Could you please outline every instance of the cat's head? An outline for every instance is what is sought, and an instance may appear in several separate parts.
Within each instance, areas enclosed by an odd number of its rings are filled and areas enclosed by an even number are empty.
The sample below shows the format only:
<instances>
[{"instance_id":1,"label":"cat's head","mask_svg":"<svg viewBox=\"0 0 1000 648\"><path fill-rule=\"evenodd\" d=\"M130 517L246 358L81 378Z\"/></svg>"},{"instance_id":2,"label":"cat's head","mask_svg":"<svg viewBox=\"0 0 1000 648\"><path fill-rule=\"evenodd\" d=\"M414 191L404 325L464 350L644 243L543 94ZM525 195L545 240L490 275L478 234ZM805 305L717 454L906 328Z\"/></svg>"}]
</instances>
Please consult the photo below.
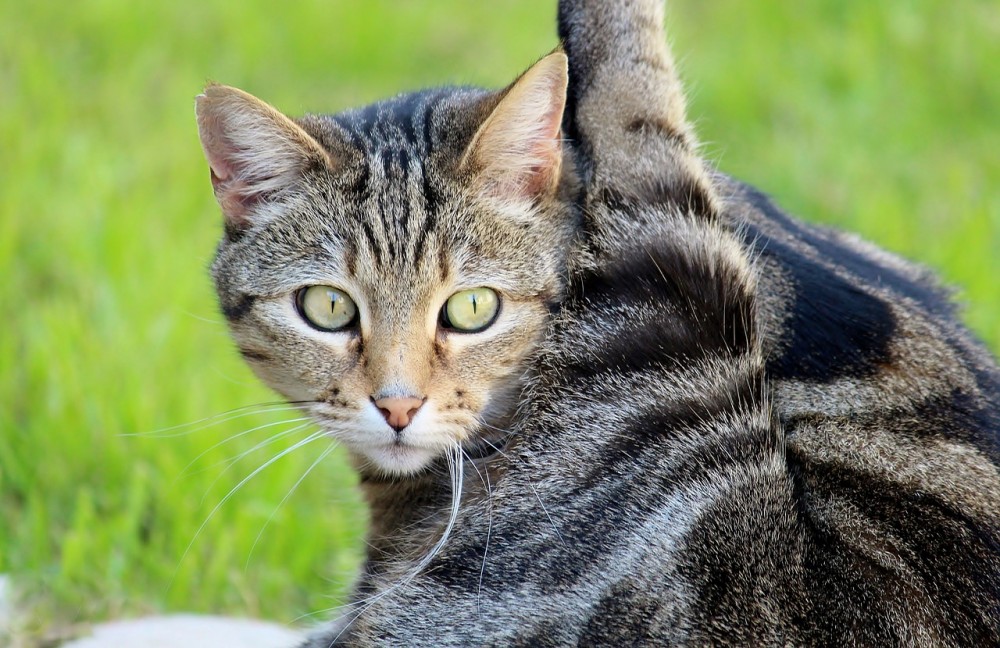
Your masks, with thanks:
<instances>
[{"instance_id":1,"label":"cat's head","mask_svg":"<svg viewBox=\"0 0 1000 648\"><path fill-rule=\"evenodd\" d=\"M219 298L239 348L256 373L273 388L308 411L316 422L375 470L391 474L415 473L455 444L487 437L511 410L528 360L563 289L566 259L575 229L559 179L563 156L559 133L567 84L565 55L557 52L539 61L510 86L498 92L463 89L432 90L403 96L338 115L290 119L263 102L237 89L212 84L197 100L198 127L227 231L212 267Z\"/></svg>"}]
</instances>

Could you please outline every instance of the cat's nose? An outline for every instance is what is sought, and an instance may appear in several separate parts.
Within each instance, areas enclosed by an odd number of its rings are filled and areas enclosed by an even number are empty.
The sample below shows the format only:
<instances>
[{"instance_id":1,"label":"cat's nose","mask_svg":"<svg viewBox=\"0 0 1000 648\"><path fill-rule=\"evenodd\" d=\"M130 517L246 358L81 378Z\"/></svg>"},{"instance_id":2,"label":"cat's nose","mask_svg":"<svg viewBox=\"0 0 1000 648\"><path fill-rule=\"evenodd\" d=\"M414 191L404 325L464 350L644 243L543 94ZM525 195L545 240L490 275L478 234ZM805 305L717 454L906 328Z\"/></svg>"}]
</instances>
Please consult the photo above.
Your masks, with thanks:
<instances>
[{"instance_id":1,"label":"cat's nose","mask_svg":"<svg viewBox=\"0 0 1000 648\"><path fill-rule=\"evenodd\" d=\"M374 400L375 406L380 410L389 425L399 432L408 425L424 402L424 399L413 397L386 397Z\"/></svg>"}]
</instances>

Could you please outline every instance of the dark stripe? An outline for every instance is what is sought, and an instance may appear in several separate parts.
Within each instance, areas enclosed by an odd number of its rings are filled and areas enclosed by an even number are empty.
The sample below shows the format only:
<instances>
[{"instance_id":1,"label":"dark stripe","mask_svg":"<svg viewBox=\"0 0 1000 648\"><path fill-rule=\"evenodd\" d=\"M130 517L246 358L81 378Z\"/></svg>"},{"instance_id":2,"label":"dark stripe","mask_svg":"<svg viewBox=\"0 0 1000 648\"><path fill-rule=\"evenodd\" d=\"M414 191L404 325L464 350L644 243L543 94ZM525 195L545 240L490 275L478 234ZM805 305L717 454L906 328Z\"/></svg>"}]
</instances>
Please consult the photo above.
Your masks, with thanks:
<instances>
[{"instance_id":1,"label":"dark stripe","mask_svg":"<svg viewBox=\"0 0 1000 648\"><path fill-rule=\"evenodd\" d=\"M624 422L593 460L594 470L581 478L586 487L599 487L605 473L626 470L638 457L677 453L672 448L689 444L686 439L709 434L714 421L744 421L761 408L763 392L763 376L750 375L718 394L695 396L681 402L665 403L654 411L643 411ZM769 429L751 429L748 423L746 428L730 431L721 429L718 438L698 440L693 449L683 450L683 462L671 470L669 478L673 483L691 483L711 479L713 473L728 468L739 468L760 463L776 450L778 434Z\"/></svg>"},{"instance_id":2,"label":"dark stripe","mask_svg":"<svg viewBox=\"0 0 1000 648\"><path fill-rule=\"evenodd\" d=\"M379 114L383 106L383 103L376 103L363 107L354 113L356 115L357 123L356 129L360 131L366 141L373 142L375 138L375 132L379 119Z\"/></svg>"},{"instance_id":3,"label":"dark stripe","mask_svg":"<svg viewBox=\"0 0 1000 648\"><path fill-rule=\"evenodd\" d=\"M700 511L697 520L685 537L683 552L678 552L677 579L687 585L691 603L685 616L692 633L685 638L684 645L712 645L720 628L724 628L725 644L736 646L835 645L820 641L806 641L806 628L813 623L802 594L800 556L794 549L798 531L795 519L786 513L792 507L790 486L784 475L767 475L741 469L741 483L716 497Z\"/></svg>"},{"instance_id":4,"label":"dark stripe","mask_svg":"<svg viewBox=\"0 0 1000 648\"><path fill-rule=\"evenodd\" d=\"M449 257L444 249L439 249L437 255L438 268L440 281L444 282L448 277L450 269L448 261Z\"/></svg>"},{"instance_id":5,"label":"dark stripe","mask_svg":"<svg viewBox=\"0 0 1000 648\"><path fill-rule=\"evenodd\" d=\"M432 233L435 227L438 214L441 208L442 200L440 191L431 178L427 166L424 164L420 166L425 217L415 235L414 245L410 247L411 258L414 262L423 256L427 237ZM426 152L433 150L433 123L435 114L442 102L449 96L442 93L434 97L422 112L423 130L422 134Z\"/></svg>"},{"instance_id":6,"label":"dark stripe","mask_svg":"<svg viewBox=\"0 0 1000 648\"><path fill-rule=\"evenodd\" d=\"M876 262L844 243L831 239L832 231L798 222L778 208L766 195L747 185L731 181L726 185L727 190L739 192L734 198L741 198L763 214L768 220L778 225L793 238L815 249L820 256L861 279L865 285L886 288L900 295L916 301L931 312L951 320L955 319L955 306L951 302L948 292L930 281L915 281L901 274L895 269ZM745 230L746 241L764 253L780 242L765 236L758 238L763 233L751 226ZM785 251L793 252L788 246L783 245L776 255L782 262L786 256ZM803 260L809 264L816 264L810 260ZM801 259L801 254L793 253Z\"/></svg>"},{"instance_id":7,"label":"dark stripe","mask_svg":"<svg viewBox=\"0 0 1000 648\"><path fill-rule=\"evenodd\" d=\"M357 276L357 254L356 245L349 243L345 251L345 265L348 275L353 278Z\"/></svg>"},{"instance_id":8,"label":"dark stripe","mask_svg":"<svg viewBox=\"0 0 1000 648\"><path fill-rule=\"evenodd\" d=\"M713 222L719 217L710 194L711 189L702 185L694 178L686 175L676 179L672 185L664 186L660 189L669 198L670 202L679 206L683 212L701 216Z\"/></svg>"},{"instance_id":9,"label":"dark stripe","mask_svg":"<svg viewBox=\"0 0 1000 648\"><path fill-rule=\"evenodd\" d=\"M579 106L592 85L593 71L591 57L587 45L591 40L585 29L582 38L577 24L579 20L575 13L576 8L572 3L561 0L558 5L557 32L563 48L568 58L568 85L563 120L563 130L568 140L574 143L574 148L579 154L577 158L582 184L588 187L593 171L594 151L586 132L581 130L576 119Z\"/></svg>"},{"instance_id":10,"label":"dark stripe","mask_svg":"<svg viewBox=\"0 0 1000 648\"><path fill-rule=\"evenodd\" d=\"M781 242L772 240L757 240L762 256L772 258L787 270L787 278L793 297L787 308L777 352L768 359L768 371L773 378L781 380L831 381L846 377L871 377L892 361L890 348L896 336L897 323L890 307L884 300L870 294L836 273ZM754 226L748 224L746 236L757 238L761 233Z\"/></svg>"},{"instance_id":11,"label":"dark stripe","mask_svg":"<svg viewBox=\"0 0 1000 648\"><path fill-rule=\"evenodd\" d=\"M370 249L375 257L376 264L382 264L382 252L380 247L378 244L373 231L371 225L366 219L362 218L359 222L363 233L367 241L369 249Z\"/></svg>"},{"instance_id":12,"label":"dark stripe","mask_svg":"<svg viewBox=\"0 0 1000 648\"><path fill-rule=\"evenodd\" d=\"M416 260L422 258L424 254L424 249L427 237L433 232L436 226L437 217L438 213L436 207L432 202L432 194L429 195L429 183L424 170L424 195L427 202L425 216L416 237L412 250L413 259Z\"/></svg>"},{"instance_id":13,"label":"dark stripe","mask_svg":"<svg viewBox=\"0 0 1000 648\"><path fill-rule=\"evenodd\" d=\"M440 105L449 95L443 92L431 99L422 112L422 137L426 153L433 149L433 131L432 131L434 116Z\"/></svg>"},{"instance_id":14,"label":"dark stripe","mask_svg":"<svg viewBox=\"0 0 1000 648\"><path fill-rule=\"evenodd\" d=\"M357 195L357 202L362 202L367 199L371 192L370 179L370 167L366 156L362 155L362 162L356 166L357 171L355 179L348 190Z\"/></svg>"},{"instance_id":15,"label":"dark stripe","mask_svg":"<svg viewBox=\"0 0 1000 648\"><path fill-rule=\"evenodd\" d=\"M224 235L227 242L234 243L242 239L249 229L247 225L241 226L227 218L224 221Z\"/></svg>"},{"instance_id":16,"label":"dark stripe","mask_svg":"<svg viewBox=\"0 0 1000 648\"><path fill-rule=\"evenodd\" d=\"M376 218L380 218L386 246L387 257L390 263L398 261L397 256L397 245L396 237L390 230L388 221L391 219L393 205L392 205L387 191L383 190L377 196L377 202L378 208Z\"/></svg>"},{"instance_id":17,"label":"dark stripe","mask_svg":"<svg viewBox=\"0 0 1000 648\"><path fill-rule=\"evenodd\" d=\"M230 321L234 322L238 321L247 315L251 310L257 298L255 296L246 294L238 294L234 299L228 299L222 302L221 306L223 315Z\"/></svg>"},{"instance_id":18,"label":"dark stripe","mask_svg":"<svg viewBox=\"0 0 1000 648\"><path fill-rule=\"evenodd\" d=\"M946 393L934 393L920 400L906 401L905 405L889 407L877 402L872 409L853 408L849 416L851 425L859 428L890 429L896 434L908 439L935 438L961 441L970 444L985 453L992 461L997 451L998 440L992 432L1000 428L995 411L989 403L959 388L954 388ZM820 411L810 411L805 413L786 417L782 420L788 429L837 426L845 417Z\"/></svg>"},{"instance_id":19,"label":"dark stripe","mask_svg":"<svg viewBox=\"0 0 1000 648\"><path fill-rule=\"evenodd\" d=\"M663 118L648 118L640 117L633 120L627 124L625 128L626 132L634 133L639 132L645 137L654 136L668 141L673 142L682 147L686 147L687 143L684 134Z\"/></svg>"},{"instance_id":20,"label":"dark stripe","mask_svg":"<svg viewBox=\"0 0 1000 648\"><path fill-rule=\"evenodd\" d=\"M597 602L589 611L587 621L577 642L580 646L628 646L640 643L666 643L661 633L669 632L670 628L658 627L661 617L661 613L664 603L651 591L648 583L642 582L642 575L628 577L615 583Z\"/></svg>"},{"instance_id":21,"label":"dark stripe","mask_svg":"<svg viewBox=\"0 0 1000 648\"><path fill-rule=\"evenodd\" d=\"M411 165L409 154L404 151L400 151L399 159L402 176L400 183L401 188L399 204L400 210L400 216L397 223L399 236L403 249L409 251L410 246L408 244L410 240L409 230L412 217L412 207L409 186L411 170Z\"/></svg>"},{"instance_id":22,"label":"dark stripe","mask_svg":"<svg viewBox=\"0 0 1000 648\"><path fill-rule=\"evenodd\" d=\"M937 606L925 613L940 612L934 621L956 641L970 645L990 645L996 640L996 601L1000 599L1000 535L991 520L980 520L917 485L909 486L887 480L843 464L815 461L790 446L789 461L796 466L804 509L812 519L813 536L809 545L815 552L806 563L818 578L818 608L850 607L871 616L864 623L873 627L887 624L889 609L879 609L881 601L899 601L909 594L908 574L882 568L876 552L891 552L923 581L923 590ZM878 529L879 541L869 543L871 556L845 546L836 520L824 519L824 510L844 510L843 502Z\"/></svg>"},{"instance_id":23,"label":"dark stripe","mask_svg":"<svg viewBox=\"0 0 1000 648\"><path fill-rule=\"evenodd\" d=\"M392 113L393 123L401 129L404 140L409 148L419 145L415 129L414 120L425 98L425 93L419 92L405 95L390 103Z\"/></svg>"},{"instance_id":24,"label":"dark stripe","mask_svg":"<svg viewBox=\"0 0 1000 648\"><path fill-rule=\"evenodd\" d=\"M713 416L713 409L723 411L754 406L752 392L761 388L760 382L752 381L750 386L736 390L732 398L721 396L709 403L695 403L673 408L672 414L641 416L621 429L612 429L596 420L587 429L601 429L625 443L590 461L595 470L582 478L575 477L570 488L549 489L541 486L544 475L536 472L535 462L511 464L506 479L518 484L525 480L540 484L536 495L544 501L548 514L540 506L519 510L515 516L494 516L487 569L480 575L486 530L458 538L428 567L427 576L449 588L492 595L496 592L515 591L526 581L551 593L571 591L581 579L589 575L593 564L606 558L607 547L628 535L673 496L676 486L689 486L693 480L711 480L715 471L738 466L737 472L745 472L748 465L757 465L777 451L777 435L770 430L756 430L742 437L722 439L695 449L680 466L665 472L662 459L672 437L682 426L688 430ZM520 452L532 457L545 457L565 450L565 435L574 431L551 430L546 434L525 438ZM632 429L645 425L645 430Z\"/></svg>"},{"instance_id":25,"label":"dark stripe","mask_svg":"<svg viewBox=\"0 0 1000 648\"><path fill-rule=\"evenodd\" d=\"M273 360L273 357L263 352L242 347L239 347L240 354L246 359L252 361L265 362L269 362Z\"/></svg>"},{"instance_id":26,"label":"dark stripe","mask_svg":"<svg viewBox=\"0 0 1000 648\"><path fill-rule=\"evenodd\" d=\"M693 364L704 358L708 350L702 347L682 348L682 341L687 339L687 335L679 334L669 309L660 307L661 316L643 321L617 325L614 334L604 336L584 352L573 354L565 365L567 372L583 383L605 374L628 374L642 372L654 367L664 372ZM581 327L590 330L607 325L600 321L612 315L601 308L592 307L570 325L574 331Z\"/></svg>"},{"instance_id":27,"label":"dark stripe","mask_svg":"<svg viewBox=\"0 0 1000 648\"><path fill-rule=\"evenodd\" d=\"M589 644L578 642L574 632L574 628L561 617L547 618L539 618L539 615L534 615L530 620L530 625L526 624L515 634L509 639L505 637L503 645L513 648L564 648L569 645L584 646ZM495 643L486 645L499 645Z\"/></svg>"},{"instance_id":28,"label":"dark stripe","mask_svg":"<svg viewBox=\"0 0 1000 648\"><path fill-rule=\"evenodd\" d=\"M738 270L719 264L714 268L680 250L672 250L666 243L610 264L584 276L583 281L575 285L575 294L566 307L583 315L592 309L597 313L630 304L646 304L662 312L662 321L646 324L641 346L629 351L629 342L608 340L608 348L612 355L605 358L605 364L613 366L626 358L628 364L639 367L652 361L674 362L676 358L710 355L741 355L747 352L754 336L753 297ZM602 356L602 350L594 349L596 356Z\"/></svg>"},{"instance_id":29,"label":"dark stripe","mask_svg":"<svg viewBox=\"0 0 1000 648\"><path fill-rule=\"evenodd\" d=\"M599 201L606 205L611 211L620 212L614 216L640 225L649 222L651 218L662 219L660 212L679 213L685 216L690 215L697 216L702 222L715 223L720 218L711 196L711 188L703 185L691 176L682 176L675 178L663 176L649 179L648 183L638 187L631 187L628 192L618 188L605 187L600 190Z\"/></svg>"},{"instance_id":30,"label":"dark stripe","mask_svg":"<svg viewBox=\"0 0 1000 648\"><path fill-rule=\"evenodd\" d=\"M334 121L339 126L341 131L349 140L351 146L357 151L359 163L351 166L349 170L354 176L347 191L357 194L357 203L365 200L369 193L370 169L367 155L365 153L366 148L365 144L355 132L353 123L344 116L334 116Z\"/></svg>"},{"instance_id":31,"label":"dark stripe","mask_svg":"<svg viewBox=\"0 0 1000 648\"><path fill-rule=\"evenodd\" d=\"M443 101L448 97L445 93L433 99L424 112L423 117L423 131L424 143L428 151L432 150L434 145L433 128L435 114ZM423 177L424 197L427 202L427 213L435 213L440 209L441 201L441 193L431 180L425 164L423 168Z\"/></svg>"}]
</instances>

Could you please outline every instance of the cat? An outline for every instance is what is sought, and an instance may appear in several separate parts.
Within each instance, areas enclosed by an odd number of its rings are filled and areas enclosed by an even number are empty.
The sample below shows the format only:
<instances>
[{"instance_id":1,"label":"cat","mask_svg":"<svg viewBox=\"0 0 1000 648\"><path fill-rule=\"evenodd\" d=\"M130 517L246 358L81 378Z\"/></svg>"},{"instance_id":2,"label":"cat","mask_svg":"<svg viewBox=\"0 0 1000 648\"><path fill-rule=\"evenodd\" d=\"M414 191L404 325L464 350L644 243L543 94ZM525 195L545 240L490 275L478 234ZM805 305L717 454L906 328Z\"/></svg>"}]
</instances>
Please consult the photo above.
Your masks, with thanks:
<instances>
[{"instance_id":1,"label":"cat","mask_svg":"<svg viewBox=\"0 0 1000 648\"><path fill-rule=\"evenodd\" d=\"M702 161L664 34L662 1L560 0L559 31L563 49L543 58L505 90L443 89L404 95L357 111L292 120L237 89L211 85L197 103L199 129L226 227L213 269L221 305L240 349L259 376L343 442L355 459L372 513L368 558L347 613L307 641L308 648L342 645L997 645L1000 636L1000 369L959 322L946 292L927 271L853 237L795 221L754 189L725 176Z\"/></svg>"}]
</instances>

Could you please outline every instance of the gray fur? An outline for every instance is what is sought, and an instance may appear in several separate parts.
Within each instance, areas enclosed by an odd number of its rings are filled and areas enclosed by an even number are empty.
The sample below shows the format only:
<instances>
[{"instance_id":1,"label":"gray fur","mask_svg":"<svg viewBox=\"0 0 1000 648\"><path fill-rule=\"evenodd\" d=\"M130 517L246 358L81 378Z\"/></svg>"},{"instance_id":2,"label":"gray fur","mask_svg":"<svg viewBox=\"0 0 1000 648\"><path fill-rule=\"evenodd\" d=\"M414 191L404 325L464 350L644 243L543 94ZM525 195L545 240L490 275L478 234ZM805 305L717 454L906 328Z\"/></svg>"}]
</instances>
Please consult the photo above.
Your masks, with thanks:
<instances>
[{"instance_id":1,"label":"gray fur","mask_svg":"<svg viewBox=\"0 0 1000 648\"><path fill-rule=\"evenodd\" d=\"M564 130L571 139L559 192L540 210L534 227L511 228L482 208L463 212L462 176L454 171L455 155L499 99L472 91L451 90L395 100L360 112L299 122L334 158L358 155L370 205L349 192L352 176L306 176L277 219L223 242L214 271L238 340L271 358L260 373L289 398L308 400L347 371L302 342L267 304L305 282L325 281L315 268L350 257L400 321L417 306L410 287L434 281L435 257L469 245L468 261L502 275L552 312L518 349L515 380L470 444L457 516L447 515L456 495L441 458L430 469L408 477L364 473L363 484L374 513L369 555L354 601L334 625L317 633L307 647L343 645L996 645L1000 639L1000 377L995 361L958 321L946 294L926 271L850 236L798 223L750 188L715 172L698 157L673 64L663 44L661 2L562 0L559 29L571 65ZM417 166L450 208L439 210L435 241L413 251L403 205L429 205L428 185L413 171ZM452 524L447 541L419 573L412 572ZM387 317L371 335L399 335ZM421 131L429 119L429 141L401 134Z\"/></svg>"}]
</instances>

